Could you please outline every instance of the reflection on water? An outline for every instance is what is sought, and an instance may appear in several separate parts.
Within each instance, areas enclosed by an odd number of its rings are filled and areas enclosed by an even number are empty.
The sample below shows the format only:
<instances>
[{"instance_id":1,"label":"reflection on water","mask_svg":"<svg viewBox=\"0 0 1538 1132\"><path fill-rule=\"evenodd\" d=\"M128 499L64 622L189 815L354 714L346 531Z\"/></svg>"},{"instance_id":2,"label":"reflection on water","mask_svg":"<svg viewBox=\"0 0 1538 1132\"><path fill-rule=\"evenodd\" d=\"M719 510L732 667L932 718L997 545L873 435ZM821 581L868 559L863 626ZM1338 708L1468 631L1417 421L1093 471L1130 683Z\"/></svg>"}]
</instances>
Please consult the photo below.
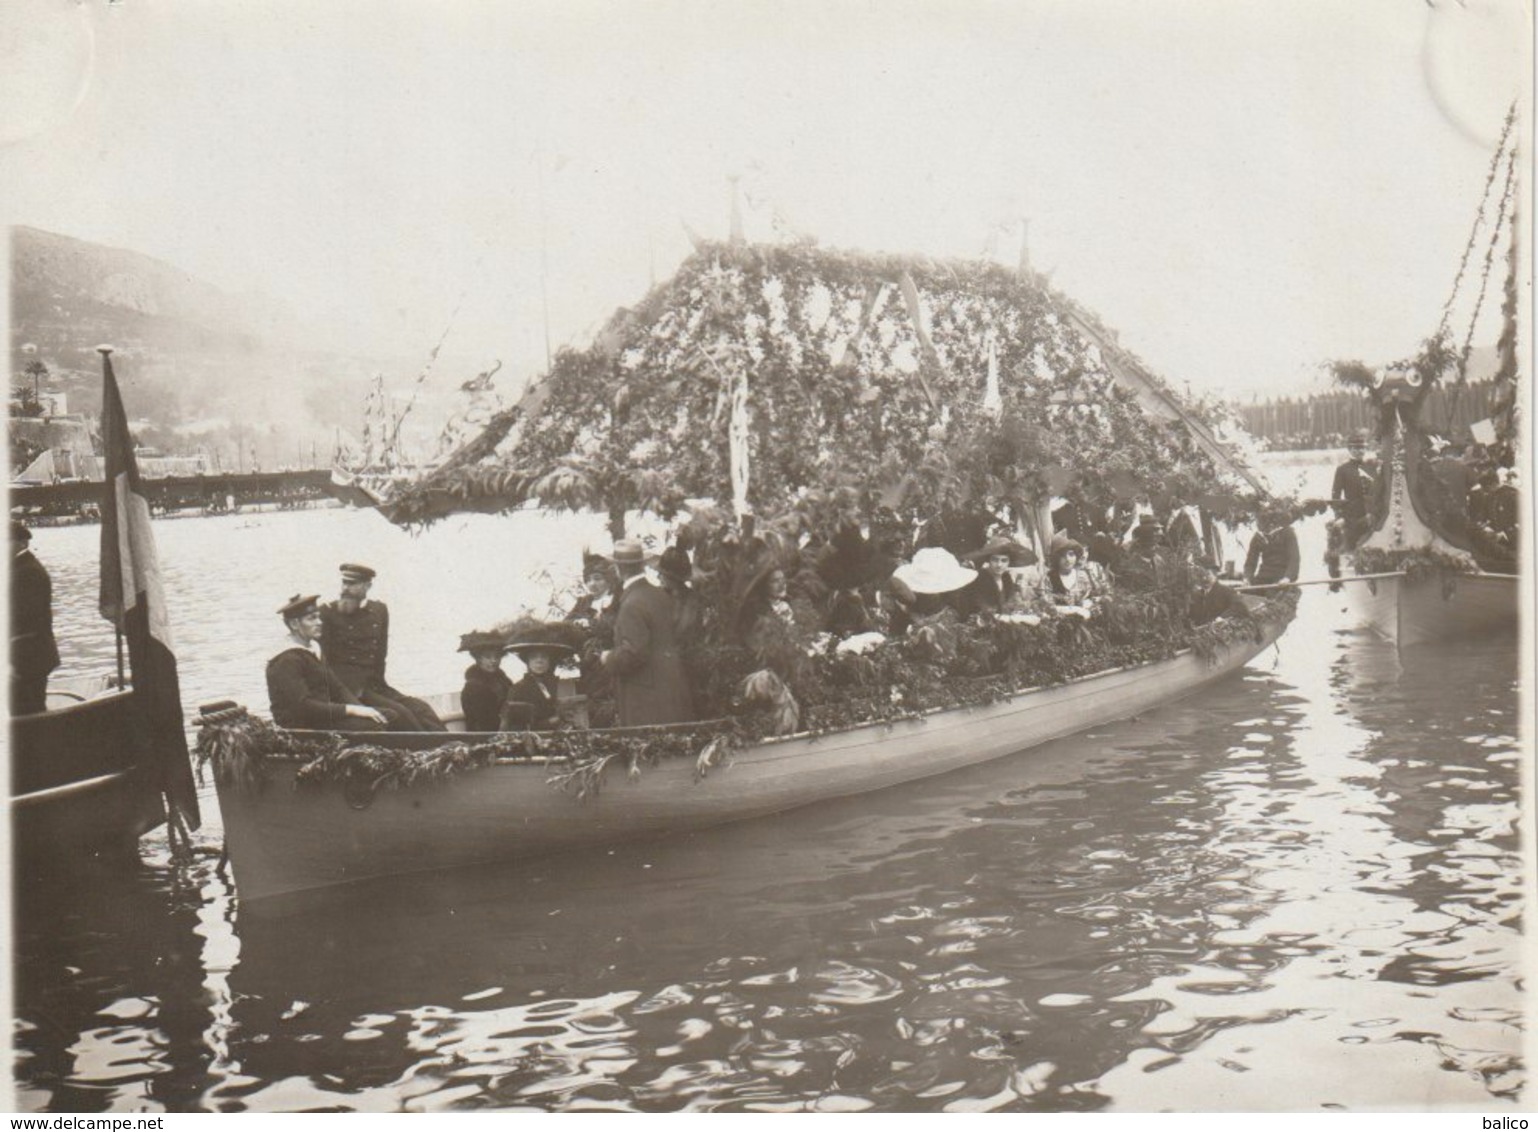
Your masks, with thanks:
<instances>
[{"instance_id":1,"label":"reflection on water","mask_svg":"<svg viewBox=\"0 0 1538 1132\"><path fill-rule=\"evenodd\" d=\"M1520 1085L1518 759L1514 647L1470 644L1405 657L1332 628L1332 597L1315 590L1276 653L1184 704L960 774L672 841L337 892L283 917L241 912L209 859L175 872L156 856L138 876L80 882L69 900L24 901L19 910L17 1071L22 1107L66 1109L433 1109L854 1110L1286 1109L1510 1106Z\"/></svg>"}]
</instances>

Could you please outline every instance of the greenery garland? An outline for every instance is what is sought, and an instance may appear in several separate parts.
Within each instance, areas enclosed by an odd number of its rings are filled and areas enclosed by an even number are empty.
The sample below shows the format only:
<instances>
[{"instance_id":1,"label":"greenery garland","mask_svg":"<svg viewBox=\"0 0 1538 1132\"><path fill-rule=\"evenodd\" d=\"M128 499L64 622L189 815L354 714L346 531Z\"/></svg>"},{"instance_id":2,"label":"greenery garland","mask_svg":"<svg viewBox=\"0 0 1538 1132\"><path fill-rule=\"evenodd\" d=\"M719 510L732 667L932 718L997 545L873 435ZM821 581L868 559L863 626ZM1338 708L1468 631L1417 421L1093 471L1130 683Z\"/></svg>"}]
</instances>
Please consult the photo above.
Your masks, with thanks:
<instances>
[{"instance_id":1,"label":"greenery garland","mask_svg":"<svg viewBox=\"0 0 1538 1132\"><path fill-rule=\"evenodd\" d=\"M1296 590L1259 602L1249 618L1222 618L1198 628L1185 627L1167 595L1109 600L1090 622L1050 618L1035 626L994 620L978 624L936 621L862 655L837 652L834 643L804 661L794 683L798 733L815 735L852 727L917 718L933 711L991 704L1031 688L1060 684L1101 671L1168 659L1187 647L1211 663L1223 647L1263 639L1264 627L1291 619L1297 603ZM337 733L298 735L246 714L201 724L196 749L199 770L210 762L218 779L239 789L259 789L266 780L269 760L298 761L295 788L339 783L350 806L367 808L377 791L436 782L501 761L548 764L550 785L585 801L600 793L610 769L623 768L632 779L664 760L694 759L696 782L744 748L785 730L782 699L768 705L733 694L732 715L702 723L648 728L505 733L418 750L388 748ZM736 645L702 662L730 662L738 676L726 678L734 694L742 689L742 665L757 662L751 651Z\"/></svg>"},{"instance_id":2,"label":"greenery garland","mask_svg":"<svg viewBox=\"0 0 1538 1132\"><path fill-rule=\"evenodd\" d=\"M1478 573L1479 569L1472 556L1465 554L1452 554L1430 547L1387 549L1372 547L1360 547L1354 553L1354 563L1357 574L1404 572L1408 581L1442 580L1447 581L1456 576Z\"/></svg>"}]
</instances>

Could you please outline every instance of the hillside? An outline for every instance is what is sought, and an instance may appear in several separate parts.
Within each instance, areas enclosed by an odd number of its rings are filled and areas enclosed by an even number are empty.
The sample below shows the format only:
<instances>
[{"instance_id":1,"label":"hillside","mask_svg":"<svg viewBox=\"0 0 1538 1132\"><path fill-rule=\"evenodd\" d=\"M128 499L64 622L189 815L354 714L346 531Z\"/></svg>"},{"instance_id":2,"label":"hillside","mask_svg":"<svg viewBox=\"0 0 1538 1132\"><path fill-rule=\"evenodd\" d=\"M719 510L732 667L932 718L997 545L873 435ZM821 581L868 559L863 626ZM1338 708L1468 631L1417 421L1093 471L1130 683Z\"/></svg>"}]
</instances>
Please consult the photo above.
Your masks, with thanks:
<instances>
[{"instance_id":1,"label":"hillside","mask_svg":"<svg viewBox=\"0 0 1538 1132\"><path fill-rule=\"evenodd\" d=\"M107 341L116 347L117 372L132 416L145 423L139 438L171 451L195 451L200 445L233 462L238 444L246 461L254 457L266 466L309 460L312 449L327 459L337 428L356 432L367 384L375 372L404 384L422 360L371 357L330 341L275 298L227 293L167 263L142 254L26 227L11 229L11 371L15 382L30 361L40 360L50 369L50 385L67 393L70 412L98 412L100 363L93 347Z\"/></svg>"}]
</instances>

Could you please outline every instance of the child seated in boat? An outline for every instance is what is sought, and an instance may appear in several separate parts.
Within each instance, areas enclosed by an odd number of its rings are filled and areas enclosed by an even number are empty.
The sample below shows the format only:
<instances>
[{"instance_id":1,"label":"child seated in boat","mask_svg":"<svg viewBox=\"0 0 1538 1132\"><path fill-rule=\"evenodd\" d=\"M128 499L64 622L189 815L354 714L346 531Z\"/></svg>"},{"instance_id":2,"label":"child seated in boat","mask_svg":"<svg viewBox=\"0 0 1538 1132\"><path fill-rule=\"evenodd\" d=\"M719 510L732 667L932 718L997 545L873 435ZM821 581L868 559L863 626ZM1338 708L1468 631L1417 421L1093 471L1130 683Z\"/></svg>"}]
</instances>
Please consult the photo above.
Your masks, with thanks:
<instances>
[{"instance_id":1,"label":"child seated in boat","mask_svg":"<svg viewBox=\"0 0 1538 1132\"><path fill-rule=\"evenodd\" d=\"M465 683L460 695L466 732L492 732L500 729L503 710L514 684L502 670L501 665L506 646L505 638L498 634L477 631L462 635L458 651L470 653L474 663L465 671Z\"/></svg>"},{"instance_id":2,"label":"child seated in boat","mask_svg":"<svg viewBox=\"0 0 1538 1132\"><path fill-rule=\"evenodd\" d=\"M525 674L509 691L505 713L507 729L545 730L556 727L560 723L559 696L559 682L554 670L558 663L575 655L572 649L565 645L538 641L521 641L508 645L506 651L517 655L527 668Z\"/></svg>"}]
</instances>

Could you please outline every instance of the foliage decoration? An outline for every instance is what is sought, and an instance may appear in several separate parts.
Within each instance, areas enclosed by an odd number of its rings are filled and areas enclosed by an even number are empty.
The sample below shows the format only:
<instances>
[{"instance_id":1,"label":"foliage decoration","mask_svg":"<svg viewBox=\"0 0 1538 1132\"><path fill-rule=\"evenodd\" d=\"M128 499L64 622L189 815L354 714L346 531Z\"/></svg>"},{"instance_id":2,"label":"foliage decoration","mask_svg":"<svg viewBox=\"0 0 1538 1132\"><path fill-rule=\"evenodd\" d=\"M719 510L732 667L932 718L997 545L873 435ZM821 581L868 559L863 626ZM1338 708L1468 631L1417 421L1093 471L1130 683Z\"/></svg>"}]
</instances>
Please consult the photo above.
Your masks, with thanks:
<instances>
[{"instance_id":1,"label":"foliage decoration","mask_svg":"<svg viewBox=\"0 0 1538 1132\"><path fill-rule=\"evenodd\" d=\"M942 618L905 637L888 640L864 654L839 651L832 640L805 658L794 684L766 668L742 678L743 664L758 663L750 648L736 644L707 650L702 662L728 674L713 687L723 716L695 724L604 730L566 729L469 737L425 750L388 749L351 735L287 732L247 714L202 724L197 745L199 767L211 762L219 779L245 789L261 789L272 761L298 762L295 788L339 783L350 806L367 807L377 791L435 782L505 761L546 765L551 785L583 801L598 795L610 771L621 766L632 779L666 759L693 759L696 781L730 760L734 753L779 734L815 735L861 726L919 718L931 712L993 703L1031 689L1059 684L1107 670L1165 660L1188 648L1210 663L1224 647L1262 639L1262 629L1289 621L1297 605L1295 589L1253 604L1251 618L1224 618L1194 629L1185 624L1186 580L1178 578L1157 594L1107 598L1093 619L1048 618L1036 625L1003 621L963 622Z\"/></svg>"},{"instance_id":2,"label":"foliage decoration","mask_svg":"<svg viewBox=\"0 0 1538 1132\"><path fill-rule=\"evenodd\" d=\"M1453 554L1430 547L1413 547L1390 549L1364 546L1357 549L1353 555L1357 574L1369 574L1403 572L1409 581L1422 581L1480 572L1475 559L1469 554Z\"/></svg>"},{"instance_id":3,"label":"foliage decoration","mask_svg":"<svg viewBox=\"0 0 1538 1132\"><path fill-rule=\"evenodd\" d=\"M1110 500L1105 479L1119 472L1133 478L1144 495L1210 490L1221 472L1180 424L1153 419L1116 380L1098 344L1079 328L1085 317L1068 299L994 265L831 251L802 245L748 246L706 244L634 309L617 314L590 349L562 351L541 383L538 404L530 412L500 414L490 429L437 472L394 493L384 510L399 524L424 524L457 510L501 511L531 500L552 508L593 507L614 513L641 506L669 518L690 498L731 499L727 435L733 383L745 376L750 403L751 506L759 516L783 515L811 492L848 488L867 516L882 499L909 520L988 498L1010 505L1041 497L1048 469L1078 468L1073 475L1091 503ZM1001 405L983 405L990 350L997 356Z\"/></svg>"}]
</instances>

